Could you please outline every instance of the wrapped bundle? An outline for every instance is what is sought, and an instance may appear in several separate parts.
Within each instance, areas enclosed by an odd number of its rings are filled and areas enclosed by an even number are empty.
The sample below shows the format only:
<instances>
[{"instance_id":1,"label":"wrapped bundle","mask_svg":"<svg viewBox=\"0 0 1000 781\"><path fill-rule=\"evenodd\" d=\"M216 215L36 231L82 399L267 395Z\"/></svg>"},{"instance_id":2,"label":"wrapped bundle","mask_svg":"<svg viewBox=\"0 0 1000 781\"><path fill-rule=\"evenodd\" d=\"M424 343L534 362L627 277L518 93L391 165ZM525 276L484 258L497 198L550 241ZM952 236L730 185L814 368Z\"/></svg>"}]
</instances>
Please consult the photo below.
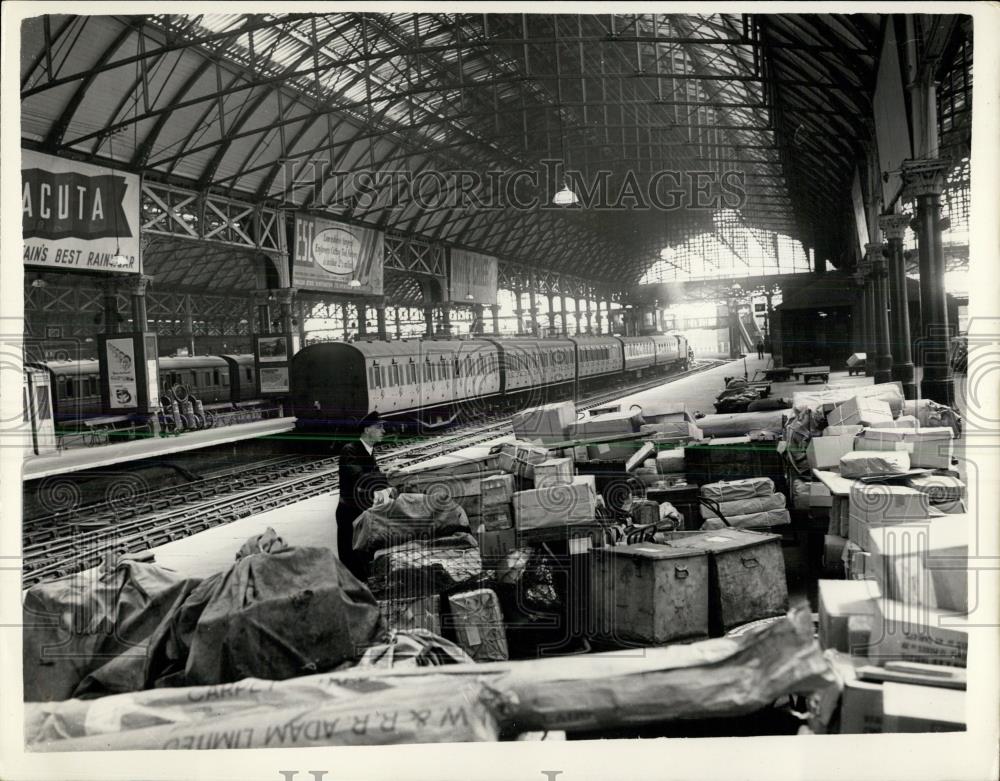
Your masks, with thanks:
<instances>
[{"instance_id":1,"label":"wrapped bundle","mask_svg":"<svg viewBox=\"0 0 1000 781\"><path fill-rule=\"evenodd\" d=\"M701 489L701 497L721 503L769 496L774 494L774 484L770 478L762 477L757 477L731 481L722 481L704 485Z\"/></svg>"},{"instance_id":2,"label":"wrapped bundle","mask_svg":"<svg viewBox=\"0 0 1000 781\"><path fill-rule=\"evenodd\" d=\"M905 451L872 451L856 450L842 456L840 460L840 472L843 477L854 479L865 477L902 474L910 470L910 457Z\"/></svg>"},{"instance_id":3,"label":"wrapped bundle","mask_svg":"<svg viewBox=\"0 0 1000 781\"><path fill-rule=\"evenodd\" d=\"M786 505L785 495L776 493L766 496L761 496L717 503L723 516L729 521L732 517L764 513L777 510L785 511ZM716 518L720 515L711 507L704 505L699 505L702 519Z\"/></svg>"},{"instance_id":4,"label":"wrapped bundle","mask_svg":"<svg viewBox=\"0 0 1000 781\"><path fill-rule=\"evenodd\" d=\"M504 624L499 601L495 592L490 589L478 589L448 596L451 623L460 646L477 662L504 661L508 659L508 649Z\"/></svg>"},{"instance_id":5,"label":"wrapped bundle","mask_svg":"<svg viewBox=\"0 0 1000 781\"><path fill-rule=\"evenodd\" d=\"M482 572L482 563L476 539L468 534L459 533L429 541L413 541L377 552L372 565L372 576L369 581L372 591L385 598L410 598L452 590L478 578Z\"/></svg>"}]
</instances>

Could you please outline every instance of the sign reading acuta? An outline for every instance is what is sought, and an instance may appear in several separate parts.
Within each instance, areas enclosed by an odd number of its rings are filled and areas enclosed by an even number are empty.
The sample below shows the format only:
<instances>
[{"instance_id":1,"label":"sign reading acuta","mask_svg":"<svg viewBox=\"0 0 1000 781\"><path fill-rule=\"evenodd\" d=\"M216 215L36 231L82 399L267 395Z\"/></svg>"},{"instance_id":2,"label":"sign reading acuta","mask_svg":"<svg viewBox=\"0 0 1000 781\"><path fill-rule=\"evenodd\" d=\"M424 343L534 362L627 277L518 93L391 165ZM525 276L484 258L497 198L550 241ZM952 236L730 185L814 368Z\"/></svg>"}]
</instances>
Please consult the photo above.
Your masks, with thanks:
<instances>
[{"instance_id":1,"label":"sign reading acuta","mask_svg":"<svg viewBox=\"0 0 1000 781\"><path fill-rule=\"evenodd\" d=\"M139 244L139 176L26 150L22 150L22 199L23 261L26 266L104 272L141 273Z\"/></svg>"},{"instance_id":2,"label":"sign reading acuta","mask_svg":"<svg viewBox=\"0 0 1000 781\"><path fill-rule=\"evenodd\" d=\"M383 235L381 231L338 223L308 215L296 215L292 285L298 288L332 291L344 291L375 295L381 295L383 291Z\"/></svg>"}]
</instances>

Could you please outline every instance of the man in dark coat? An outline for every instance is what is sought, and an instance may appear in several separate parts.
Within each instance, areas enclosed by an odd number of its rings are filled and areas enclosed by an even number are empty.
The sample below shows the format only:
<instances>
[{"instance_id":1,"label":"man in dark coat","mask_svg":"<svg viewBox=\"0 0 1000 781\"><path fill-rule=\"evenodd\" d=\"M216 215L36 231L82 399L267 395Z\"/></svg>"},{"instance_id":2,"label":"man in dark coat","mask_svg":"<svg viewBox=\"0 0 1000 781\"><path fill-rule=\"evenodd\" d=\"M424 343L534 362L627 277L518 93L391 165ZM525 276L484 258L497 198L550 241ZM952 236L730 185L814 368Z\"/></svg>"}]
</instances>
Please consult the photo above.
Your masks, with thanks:
<instances>
[{"instance_id":1,"label":"man in dark coat","mask_svg":"<svg viewBox=\"0 0 1000 781\"><path fill-rule=\"evenodd\" d=\"M358 423L359 438L344 445L339 457L339 483L340 497L336 512L338 556L355 576L363 580L367 577L368 557L364 552L353 551L353 522L365 511L373 506L375 491L388 487L386 476L379 470L374 454L375 447L384 437L384 423L377 412L372 412Z\"/></svg>"}]
</instances>

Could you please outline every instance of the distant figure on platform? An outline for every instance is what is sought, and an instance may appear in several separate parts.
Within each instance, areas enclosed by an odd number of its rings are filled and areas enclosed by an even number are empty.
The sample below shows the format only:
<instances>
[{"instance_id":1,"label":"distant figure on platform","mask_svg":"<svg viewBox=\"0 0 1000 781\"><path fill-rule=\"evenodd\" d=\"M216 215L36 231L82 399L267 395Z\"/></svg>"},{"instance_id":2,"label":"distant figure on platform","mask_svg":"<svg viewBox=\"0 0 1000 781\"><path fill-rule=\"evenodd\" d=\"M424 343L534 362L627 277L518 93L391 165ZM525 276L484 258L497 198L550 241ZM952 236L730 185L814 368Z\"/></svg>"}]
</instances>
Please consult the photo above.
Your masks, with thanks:
<instances>
[{"instance_id":1,"label":"distant figure on platform","mask_svg":"<svg viewBox=\"0 0 1000 781\"><path fill-rule=\"evenodd\" d=\"M758 339L756 344L756 348L759 360L764 358L765 345L762 339Z\"/></svg>"},{"instance_id":2,"label":"distant figure on platform","mask_svg":"<svg viewBox=\"0 0 1000 781\"><path fill-rule=\"evenodd\" d=\"M369 414L358 423L359 437L342 448L339 458L339 484L340 496L336 512L338 556L355 576L364 581L368 574L368 555L353 550L353 522L366 510L373 506L375 491L388 487L387 477L379 470L374 454L375 447L385 437L384 423L377 411Z\"/></svg>"}]
</instances>

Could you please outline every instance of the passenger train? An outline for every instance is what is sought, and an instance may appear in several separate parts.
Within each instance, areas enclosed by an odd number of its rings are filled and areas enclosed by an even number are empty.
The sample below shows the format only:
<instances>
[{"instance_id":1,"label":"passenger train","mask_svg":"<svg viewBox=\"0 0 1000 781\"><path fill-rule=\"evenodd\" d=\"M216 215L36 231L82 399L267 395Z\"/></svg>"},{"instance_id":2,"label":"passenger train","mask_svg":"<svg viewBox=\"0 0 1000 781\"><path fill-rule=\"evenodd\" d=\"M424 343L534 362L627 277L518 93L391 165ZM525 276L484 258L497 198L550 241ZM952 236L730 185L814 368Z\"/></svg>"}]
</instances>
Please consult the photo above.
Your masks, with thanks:
<instances>
[{"instance_id":1,"label":"passenger train","mask_svg":"<svg viewBox=\"0 0 1000 781\"><path fill-rule=\"evenodd\" d=\"M205 406L237 404L257 398L254 356L249 354L237 355L174 357L159 358L160 387L163 392L182 386L189 394L200 399ZM96 359L86 360L53 360L28 363L29 367L47 373L52 391L52 415L57 425L102 416L99 363Z\"/></svg>"},{"instance_id":2,"label":"passenger train","mask_svg":"<svg viewBox=\"0 0 1000 781\"><path fill-rule=\"evenodd\" d=\"M638 337L607 336L570 338L480 338L465 340L413 340L315 343L302 349L293 357L291 369L291 406L301 431L332 434L343 430L372 411L404 423L436 424L450 422L463 415L473 417L489 408L538 404L573 395L573 389L622 378L687 368L691 353L685 336L673 333Z\"/></svg>"}]
</instances>

